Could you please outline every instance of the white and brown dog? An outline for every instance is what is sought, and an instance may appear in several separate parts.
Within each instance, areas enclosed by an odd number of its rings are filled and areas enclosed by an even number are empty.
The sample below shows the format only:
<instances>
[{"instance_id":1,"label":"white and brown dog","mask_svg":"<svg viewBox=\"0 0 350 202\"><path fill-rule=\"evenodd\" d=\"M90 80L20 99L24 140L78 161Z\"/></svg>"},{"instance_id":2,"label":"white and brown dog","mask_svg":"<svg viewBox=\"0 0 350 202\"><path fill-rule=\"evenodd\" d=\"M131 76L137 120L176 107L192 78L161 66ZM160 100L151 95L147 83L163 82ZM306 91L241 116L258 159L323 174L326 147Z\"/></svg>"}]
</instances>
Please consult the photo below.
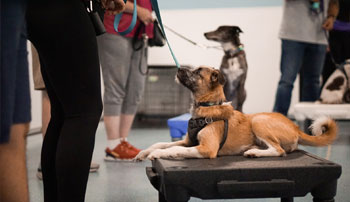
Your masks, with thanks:
<instances>
[{"instance_id":1,"label":"white and brown dog","mask_svg":"<svg viewBox=\"0 0 350 202\"><path fill-rule=\"evenodd\" d=\"M322 103L327 104L337 104L350 103L350 79L349 81L350 75L350 59L349 59L343 64L339 66L331 75L326 82L321 92L320 99L318 100Z\"/></svg>"},{"instance_id":2,"label":"white and brown dog","mask_svg":"<svg viewBox=\"0 0 350 202\"><path fill-rule=\"evenodd\" d=\"M246 98L245 82L246 80L248 67L247 64L245 52L243 49L243 46L240 41L239 35L243 31L237 26L220 26L214 31L204 33L204 35L208 40L215 41L220 43L224 51L224 56L223 56L220 68L226 79L226 83L224 86L224 93L227 100L232 102L233 107L237 110L242 112L243 104Z\"/></svg>"},{"instance_id":3,"label":"white and brown dog","mask_svg":"<svg viewBox=\"0 0 350 202\"><path fill-rule=\"evenodd\" d=\"M317 119L312 125L313 136L306 134L302 131L290 120L281 114L277 113L267 113L245 114L233 109L230 103L225 103L225 97L223 91L223 86L225 82L224 77L220 71L209 67L200 67L193 70L184 68L179 69L177 75L177 80L183 85L193 92L194 102L191 110L192 118L189 123L189 129L184 140L167 143L157 143L142 151L134 159L139 160L161 158L181 159L188 158L216 158L217 156L242 154L247 157L282 156L297 149L298 144L314 146L324 146L332 143L337 134L337 127L334 121L325 117Z\"/></svg>"}]
</instances>

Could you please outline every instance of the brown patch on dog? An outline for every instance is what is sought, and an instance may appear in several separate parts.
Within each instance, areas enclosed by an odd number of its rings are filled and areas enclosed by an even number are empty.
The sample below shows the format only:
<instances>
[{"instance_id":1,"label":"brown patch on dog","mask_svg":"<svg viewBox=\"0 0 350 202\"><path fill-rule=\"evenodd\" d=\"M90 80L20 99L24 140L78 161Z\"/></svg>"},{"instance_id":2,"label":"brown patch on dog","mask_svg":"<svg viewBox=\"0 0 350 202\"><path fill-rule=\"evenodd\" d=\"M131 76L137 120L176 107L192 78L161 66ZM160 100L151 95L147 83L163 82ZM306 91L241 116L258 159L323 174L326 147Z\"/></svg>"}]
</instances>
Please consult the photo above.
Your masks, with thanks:
<instances>
[{"instance_id":1,"label":"brown patch on dog","mask_svg":"<svg viewBox=\"0 0 350 202\"><path fill-rule=\"evenodd\" d=\"M331 91L336 90L340 90L340 88L344 83L344 78L340 76L338 77L336 77L333 81L333 82L329 84L326 88L327 89Z\"/></svg>"}]
</instances>

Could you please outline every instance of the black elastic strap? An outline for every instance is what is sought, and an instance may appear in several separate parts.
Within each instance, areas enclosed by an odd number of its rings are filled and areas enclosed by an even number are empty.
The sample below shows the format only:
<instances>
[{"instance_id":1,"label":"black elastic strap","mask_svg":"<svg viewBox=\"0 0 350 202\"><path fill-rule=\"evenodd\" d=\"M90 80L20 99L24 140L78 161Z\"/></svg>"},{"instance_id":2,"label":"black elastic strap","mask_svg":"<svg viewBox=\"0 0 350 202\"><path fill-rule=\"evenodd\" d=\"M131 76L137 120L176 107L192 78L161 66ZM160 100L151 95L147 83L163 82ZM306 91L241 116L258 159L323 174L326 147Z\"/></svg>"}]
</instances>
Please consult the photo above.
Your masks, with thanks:
<instances>
[{"instance_id":1,"label":"black elastic strap","mask_svg":"<svg viewBox=\"0 0 350 202\"><path fill-rule=\"evenodd\" d=\"M222 148L226 141L228 132L228 120L226 119L224 119L224 132L222 140L220 144L219 150Z\"/></svg>"},{"instance_id":2,"label":"black elastic strap","mask_svg":"<svg viewBox=\"0 0 350 202\"><path fill-rule=\"evenodd\" d=\"M201 118L193 119L191 118L188 123L188 128L187 133L188 131L188 136L193 145L198 145L199 143L197 138L199 131L203 129L208 124L212 123L216 121L220 121L223 120L224 122L224 131L222 140L220 143L219 150L221 149L226 141L228 133L228 120L226 119L215 119L209 118L211 119L205 118Z\"/></svg>"}]
</instances>

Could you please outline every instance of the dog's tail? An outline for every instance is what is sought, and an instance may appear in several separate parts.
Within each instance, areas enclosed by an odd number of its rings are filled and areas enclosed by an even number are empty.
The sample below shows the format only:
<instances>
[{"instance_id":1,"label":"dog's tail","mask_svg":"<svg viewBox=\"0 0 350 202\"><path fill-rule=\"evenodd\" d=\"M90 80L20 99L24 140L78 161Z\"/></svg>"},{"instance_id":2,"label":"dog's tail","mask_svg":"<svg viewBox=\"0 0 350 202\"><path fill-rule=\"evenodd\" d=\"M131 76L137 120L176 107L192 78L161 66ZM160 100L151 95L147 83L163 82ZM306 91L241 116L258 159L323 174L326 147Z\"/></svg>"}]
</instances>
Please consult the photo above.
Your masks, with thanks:
<instances>
[{"instance_id":1,"label":"dog's tail","mask_svg":"<svg viewBox=\"0 0 350 202\"><path fill-rule=\"evenodd\" d=\"M299 134L299 138L298 143L303 145L314 146L325 146L330 144L336 139L338 131L338 128L335 122L335 121L328 117L321 117L316 119L310 127L312 131L313 136L304 133L304 132L300 131Z\"/></svg>"}]
</instances>

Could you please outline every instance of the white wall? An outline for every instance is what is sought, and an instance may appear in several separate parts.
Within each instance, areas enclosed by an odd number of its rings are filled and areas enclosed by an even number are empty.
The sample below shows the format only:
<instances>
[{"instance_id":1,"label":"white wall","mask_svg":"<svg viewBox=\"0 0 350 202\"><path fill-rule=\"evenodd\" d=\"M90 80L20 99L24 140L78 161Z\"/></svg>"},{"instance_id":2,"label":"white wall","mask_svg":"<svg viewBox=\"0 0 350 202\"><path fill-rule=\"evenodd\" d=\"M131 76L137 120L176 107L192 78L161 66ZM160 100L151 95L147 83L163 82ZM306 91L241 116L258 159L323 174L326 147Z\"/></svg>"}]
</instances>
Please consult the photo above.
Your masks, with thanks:
<instances>
[{"instance_id":1,"label":"white wall","mask_svg":"<svg viewBox=\"0 0 350 202\"><path fill-rule=\"evenodd\" d=\"M166 25L187 37L199 43L210 45L218 45L217 43L208 41L204 38L203 33L209 31L216 29L219 25L238 25L244 32L241 36L241 40L245 47L248 64L248 73L246 83L247 99L244 105L244 112L249 113L271 111L273 106L279 76L280 50L280 41L278 38L278 34L282 13L282 6L275 6L273 7L221 8L211 9L173 10L162 10L161 12L163 21ZM171 45L180 63L184 65L209 65L219 68L223 52L215 49L202 49L189 43L170 32L166 30L167 35ZM149 64L161 64L170 65L174 64L167 46L160 48L151 48L149 54ZM31 86L32 100L32 121L31 128L41 127L41 93L33 90L33 86ZM292 105L297 102L298 96L298 81L296 83L293 94ZM30 54L29 59L31 60Z\"/></svg>"}]
</instances>

